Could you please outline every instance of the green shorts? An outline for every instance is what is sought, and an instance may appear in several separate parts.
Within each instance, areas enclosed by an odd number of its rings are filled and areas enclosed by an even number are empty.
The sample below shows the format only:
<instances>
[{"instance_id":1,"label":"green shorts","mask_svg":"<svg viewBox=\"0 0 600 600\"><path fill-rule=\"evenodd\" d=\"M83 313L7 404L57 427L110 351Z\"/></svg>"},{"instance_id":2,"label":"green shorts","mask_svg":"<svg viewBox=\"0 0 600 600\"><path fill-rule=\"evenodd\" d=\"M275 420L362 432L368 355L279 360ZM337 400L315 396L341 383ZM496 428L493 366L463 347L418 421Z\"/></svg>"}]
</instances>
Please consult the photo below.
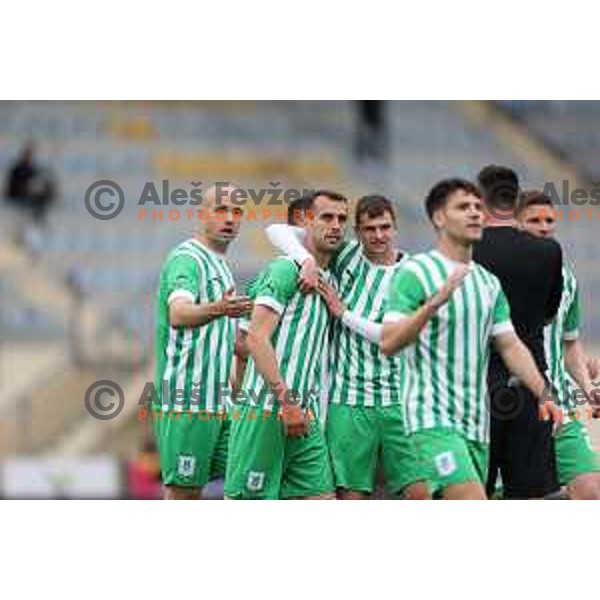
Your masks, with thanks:
<instances>
[{"instance_id":1,"label":"green shorts","mask_svg":"<svg viewBox=\"0 0 600 600\"><path fill-rule=\"evenodd\" d=\"M579 475L595 472L600 472L600 462L598 454L594 450L589 434L584 424L579 421L570 421L564 425L555 438L555 450L559 482L563 485L569 484Z\"/></svg>"},{"instance_id":2,"label":"green shorts","mask_svg":"<svg viewBox=\"0 0 600 600\"><path fill-rule=\"evenodd\" d=\"M425 472L427 480L431 485L433 492L439 492L450 485L471 482L476 482L485 485L487 476L489 449L488 443L469 440L460 433L451 428L441 428L421 429L413 434L415 447L422 467Z\"/></svg>"},{"instance_id":3,"label":"green shorts","mask_svg":"<svg viewBox=\"0 0 600 600\"><path fill-rule=\"evenodd\" d=\"M282 499L324 495L333 492L333 482L327 450L322 429L314 414L309 421L309 430L307 436L300 438L292 438L285 435L283 421L278 413L261 407L252 407L244 406L232 418L228 461L225 484L225 497L232 499Z\"/></svg>"},{"instance_id":4,"label":"green shorts","mask_svg":"<svg viewBox=\"0 0 600 600\"><path fill-rule=\"evenodd\" d=\"M162 480L163 484L184 487L200 488L210 481L225 476L229 430L229 422L220 415L217 419L217 413L198 413L180 412L178 419L176 411L165 412L158 410L154 414L154 427L159 455ZM198 417L203 414L203 421Z\"/></svg>"},{"instance_id":5,"label":"green shorts","mask_svg":"<svg viewBox=\"0 0 600 600\"><path fill-rule=\"evenodd\" d=\"M326 438L330 453L336 487L356 492L370 494L374 491L376 471L380 457L388 494L395 495L411 484L424 479L424 475L417 460L412 438L406 434L404 425L403 408L397 405L383 407L373 406L353 406L341 404L330 404L326 424Z\"/></svg>"}]
</instances>

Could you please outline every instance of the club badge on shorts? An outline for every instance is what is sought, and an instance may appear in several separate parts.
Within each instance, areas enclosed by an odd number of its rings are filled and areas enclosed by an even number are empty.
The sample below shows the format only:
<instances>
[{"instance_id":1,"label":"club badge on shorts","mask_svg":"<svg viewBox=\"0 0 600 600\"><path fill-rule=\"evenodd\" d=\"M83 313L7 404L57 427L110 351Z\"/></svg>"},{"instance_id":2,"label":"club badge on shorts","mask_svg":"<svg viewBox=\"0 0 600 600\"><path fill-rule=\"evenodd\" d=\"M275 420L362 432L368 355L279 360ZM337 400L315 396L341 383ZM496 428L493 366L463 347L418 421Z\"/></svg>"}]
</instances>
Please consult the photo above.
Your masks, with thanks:
<instances>
[{"instance_id":1,"label":"club badge on shorts","mask_svg":"<svg viewBox=\"0 0 600 600\"><path fill-rule=\"evenodd\" d=\"M440 476L447 476L453 473L457 468L455 459L453 451L448 451L438 454L435 458L435 462L437 470Z\"/></svg>"},{"instance_id":2,"label":"club badge on shorts","mask_svg":"<svg viewBox=\"0 0 600 600\"><path fill-rule=\"evenodd\" d=\"M192 455L178 455L177 471L178 475L189 478L194 476L196 468L196 458Z\"/></svg>"},{"instance_id":3,"label":"club badge on shorts","mask_svg":"<svg viewBox=\"0 0 600 600\"><path fill-rule=\"evenodd\" d=\"M249 471L246 485L247 489L252 492L259 492L264 488L265 473L263 472Z\"/></svg>"}]
</instances>

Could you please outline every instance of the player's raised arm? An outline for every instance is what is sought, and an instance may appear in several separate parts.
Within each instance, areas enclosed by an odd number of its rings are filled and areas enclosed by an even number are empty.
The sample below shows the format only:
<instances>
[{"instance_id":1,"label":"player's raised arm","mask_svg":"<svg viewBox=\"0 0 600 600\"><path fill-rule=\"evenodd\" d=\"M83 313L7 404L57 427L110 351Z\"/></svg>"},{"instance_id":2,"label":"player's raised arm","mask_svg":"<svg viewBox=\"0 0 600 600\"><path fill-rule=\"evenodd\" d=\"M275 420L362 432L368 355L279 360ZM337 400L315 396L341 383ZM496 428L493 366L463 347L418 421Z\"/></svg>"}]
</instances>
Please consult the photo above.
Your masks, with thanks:
<instances>
[{"instance_id":1,"label":"player's raised arm","mask_svg":"<svg viewBox=\"0 0 600 600\"><path fill-rule=\"evenodd\" d=\"M316 261L312 254L304 247L305 231L302 227L288 224L279 223L270 225L266 229L266 235L270 242L278 249L302 266L299 279L301 291L306 292L313 291L317 288L318 282L318 266Z\"/></svg>"},{"instance_id":2,"label":"player's raised arm","mask_svg":"<svg viewBox=\"0 0 600 600\"><path fill-rule=\"evenodd\" d=\"M407 346L415 342L420 332L443 305L447 303L454 291L461 285L469 270L467 265L459 265L436 294L427 299L423 286L417 276L408 269L402 269L396 274L391 282L388 301L388 309L385 316L381 334L380 349L387 357L395 354Z\"/></svg>"},{"instance_id":3,"label":"player's raised arm","mask_svg":"<svg viewBox=\"0 0 600 600\"><path fill-rule=\"evenodd\" d=\"M265 230L267 237L271 244L298 263L302 264L304 260L313 258L312 254L308 251L304 245L305 235L305 230L301 227L296 226L283 223L277 223L268 226Z\"/></svg>"}]
</instances>

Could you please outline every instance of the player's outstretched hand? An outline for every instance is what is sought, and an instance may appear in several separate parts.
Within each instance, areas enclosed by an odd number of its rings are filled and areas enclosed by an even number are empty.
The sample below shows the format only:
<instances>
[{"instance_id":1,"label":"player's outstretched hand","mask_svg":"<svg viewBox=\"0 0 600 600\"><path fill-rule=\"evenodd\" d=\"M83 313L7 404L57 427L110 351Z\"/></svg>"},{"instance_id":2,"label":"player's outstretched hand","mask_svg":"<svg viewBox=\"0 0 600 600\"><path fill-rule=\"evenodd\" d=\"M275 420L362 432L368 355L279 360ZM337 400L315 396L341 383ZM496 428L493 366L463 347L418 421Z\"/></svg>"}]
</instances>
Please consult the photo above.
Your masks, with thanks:
<instances>
[{"instance_id":1,"label":"player's outstretched hand","mask_svg":"<svg viewBox=\"0 0 600 600\"><path fill-rule=\"evenodd\" d=\"M345 310L345 306L341 301L337 293L331 284L321 279L319 279L317 290L324 299L331 314L337 318L341 318L341 317Z\"/></svg>"},{"instance_id":2,"label":"player's outstretched hand","mask_svg":"<svg viewBox=\"0 0 600 600\"><path fill-rule=\"evenodd\" d=\"M304 410L300 406L291 404L284 404L282 411L283 411L283 419L286 435L289 437L302 437L307 433L308 427L308 423L304 414Z\"/></svg>"},{"instance_id":3,"label":"player's outstretched hand","mask_svg":"<svg viewBox=\"0 0 600 600\"><path fill-rule=\"evenodd\" d=\"M430 301L434 306L435 308L439 308L448 302L452 294L462 283L469 272L469 266L465 264L461 264L454 269L454 270L450 275L448 279L442 286L437 293L432 296Z\"/></svg>"},{"instance_id":4,"label":"player's outstretched hand","mask_svg":"<svg viewBox=\"0 0 600 600\"><path fill-rule=\"evenodd\" d=\"M318 286L319 276L318 265L313 257L305 259L302 265L299 277L299 281L300 291L303 293L311 292L316 290Z\"/></svg>"},{"instance_id":5,"label":"player's outstretched hand","mask_svg":"<svg viewBox=\"0 0 600 600\"><path fill-rule=\"evenodd\" d=\"M253 307L253 302L251 298L247 296L233 296L233 290L229 290L224 295L222 299L223 307L223 314L228 317L237 318L250 313Z\"/></svg>"}]
</instances>

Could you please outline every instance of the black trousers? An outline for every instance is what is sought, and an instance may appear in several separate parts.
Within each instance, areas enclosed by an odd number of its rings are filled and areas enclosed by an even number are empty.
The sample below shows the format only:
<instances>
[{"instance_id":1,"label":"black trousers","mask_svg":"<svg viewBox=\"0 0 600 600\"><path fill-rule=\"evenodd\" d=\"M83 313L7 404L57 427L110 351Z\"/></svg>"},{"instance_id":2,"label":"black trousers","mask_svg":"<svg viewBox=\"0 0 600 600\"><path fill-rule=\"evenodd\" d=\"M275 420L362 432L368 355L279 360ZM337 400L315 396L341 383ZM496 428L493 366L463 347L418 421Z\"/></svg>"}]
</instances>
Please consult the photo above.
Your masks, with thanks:
<instances>
[{"instance_id":1,"label":"black trousers","mask_svg":"<svg viewBox=\"0 0 600 600\"><path fill-rule=\"evenodd\" d=\"M489 407L491 415L491 441L487 491L489 498L493 494L498 472L500 472L505 498L515 499L539 498L556 491L560 488L556 472L556 464L552 431L552 422L539 420L538 401L530 391L521 385L508 386L506 382L490 377L489 384Z\"/></svg>"}]
</instances>

